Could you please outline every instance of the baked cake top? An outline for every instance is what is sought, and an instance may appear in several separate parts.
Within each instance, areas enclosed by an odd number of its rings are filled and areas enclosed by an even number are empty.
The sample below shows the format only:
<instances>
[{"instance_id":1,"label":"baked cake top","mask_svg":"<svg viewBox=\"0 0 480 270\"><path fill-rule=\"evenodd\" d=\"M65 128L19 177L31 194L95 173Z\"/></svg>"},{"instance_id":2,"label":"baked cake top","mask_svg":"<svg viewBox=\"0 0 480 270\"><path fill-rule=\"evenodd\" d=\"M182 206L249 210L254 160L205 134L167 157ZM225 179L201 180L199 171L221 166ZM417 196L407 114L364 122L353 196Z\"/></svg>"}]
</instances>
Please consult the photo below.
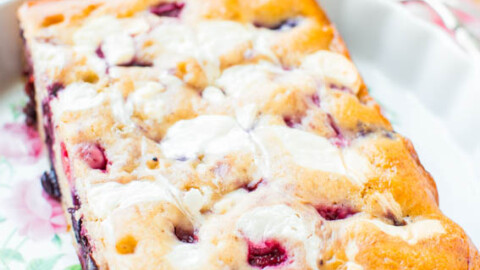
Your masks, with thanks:
<instances>
[{"instance_id":1,"label":"baked cake top","mask_svg":"<svg viewBox=\"0 0 480 270\"><path fill-rule=\"evenodd\" d=\"M478 267L478 254L463 231L439 212L436 185L420 163L410 142L395 132L367 91L340 38L314 0L242 0L191 0L180 2L162 2L146 0L88 1L31 1L22 7L19 14L31 57L47 140L54 141L53 150L62 161L64 173L81 204L80 211L93 245L94 256L99 266L114 269L149 269L161 265L163 269L393 269L406 268L429 269L469 269Z\"/></svg>"}]
</instances>

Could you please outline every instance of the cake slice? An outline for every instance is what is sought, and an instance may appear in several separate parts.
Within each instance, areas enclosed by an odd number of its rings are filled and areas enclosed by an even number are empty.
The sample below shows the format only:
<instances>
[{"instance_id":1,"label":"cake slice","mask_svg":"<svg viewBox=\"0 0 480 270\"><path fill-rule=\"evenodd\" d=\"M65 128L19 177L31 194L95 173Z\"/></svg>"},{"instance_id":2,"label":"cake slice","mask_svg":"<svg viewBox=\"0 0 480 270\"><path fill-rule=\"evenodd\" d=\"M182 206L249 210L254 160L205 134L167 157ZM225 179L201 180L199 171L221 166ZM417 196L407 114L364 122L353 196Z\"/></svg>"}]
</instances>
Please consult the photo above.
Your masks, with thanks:
<instances>
[{"instance_id":1,"label":"cake slice","mask_svg":"<svg viewBox=\"0 0 480 270\"><path fill-rule=\"evenodd\" d=\"M479 253L463 230L440 212L435 183L422 166L411 143L395 132L370 96L341 39L316 2L312 0L191 0L179 2L151 0L48 0L27 2L19 10L30 74L28 88L31 97L30 124L36 118L39 131L48 147L52 170L42 176L42 184L48 193L62 202L83 269L458 269L480 269Z\"/></svg>"}]
</instances>

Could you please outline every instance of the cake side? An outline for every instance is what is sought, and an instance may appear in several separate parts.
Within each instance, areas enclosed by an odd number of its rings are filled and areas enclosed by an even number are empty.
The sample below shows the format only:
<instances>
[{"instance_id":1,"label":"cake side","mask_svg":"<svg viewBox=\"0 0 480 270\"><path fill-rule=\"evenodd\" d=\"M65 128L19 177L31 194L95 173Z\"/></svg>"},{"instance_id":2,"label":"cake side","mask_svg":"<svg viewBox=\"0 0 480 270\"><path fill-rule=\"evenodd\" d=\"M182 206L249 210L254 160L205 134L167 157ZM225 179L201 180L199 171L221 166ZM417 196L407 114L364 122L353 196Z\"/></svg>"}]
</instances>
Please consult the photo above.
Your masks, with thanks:
<instances>
[{"instance_id":1,"label":"cake side","mask_svg":"<svg viewBox=\"0 0 480 270\"><path fill-rule=\"evenodd\" d=\"M463 231L440 212L435 183L421 165L410 142L394 131L369 95L340 38L315 1L229 1L225 0L172 2L144 1L70 1L31 1L20 8L19 15L33 65L40 133L51 148L51 158L61 187L62 201L71 226L84 269L249 269L479 269L478 252Z\"/></svg>"}]
</instances>

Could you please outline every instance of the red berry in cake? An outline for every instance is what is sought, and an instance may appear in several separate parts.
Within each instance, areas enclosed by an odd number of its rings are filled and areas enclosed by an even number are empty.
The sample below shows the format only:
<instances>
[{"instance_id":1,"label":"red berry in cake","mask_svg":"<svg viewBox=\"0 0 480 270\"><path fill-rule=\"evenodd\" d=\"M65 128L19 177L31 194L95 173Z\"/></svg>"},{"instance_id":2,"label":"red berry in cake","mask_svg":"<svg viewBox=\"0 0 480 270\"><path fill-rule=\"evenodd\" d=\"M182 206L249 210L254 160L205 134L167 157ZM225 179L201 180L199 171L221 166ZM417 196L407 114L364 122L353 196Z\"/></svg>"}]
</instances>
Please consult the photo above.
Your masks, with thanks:
<instances>
[{"instance_id":1,"label":"red berry in cake","mask_svg":"<svg viewBox=\"0 0 480 270\"><path fill-rule=\"evenodd\" d=\"M80 208L81 204L76 188L72 188L71 191L72 203L74 208L72 209L76 209L78 210Z\"/></svg>"},{"instance_id":2,"label":"red berry in cake","mask_svg":"<svg viewBox=\"0 0 480 270\"><path fill-rule=\"evenodd\" d=\"M95 53L99 58L104 59L105 57L104 53L100 44L95 51Z\"/></svg>"},{"instance_id":3,"label":"red berry in cake","mask_svg":"<svg viewBox=\"0 0 480 270\"><path fill-rule=\"evenodd\" d=\"M274 240L269 240L259 244L254 244L250 242L248 246L248 258L247 258L249 265L256 267L263 268L271 266L275 266L279 265L283 263L287 260L287 254L285 250L280 243Z\"/></svg>"},{"instance_id":4,"label":"red berry in cake","mask_svg":"<svg viewBox=\"0 0 480 270\"><path fill-rule=\"evenodd\" d=\"M349 145L349 140L344 137L341 130L335 122L331 114L328 114L328 122L331 127L335 133L334 137L330 138L330 142L334 144L338 147L344 147Z\"/></svg>"},{"instance_id":5,"label":"red berry in cake","mask_svg":"<svg viewBox=\"0 0 480 270\"><path fill-rule=\"evenodd\" d=\"M92 169L105 170L106 170L107 165L107 161L104 150L100 145L96 144L85 144L80 147L79 152L80 156Z\"/></svg>"},{"instance_id":6,"label":"red berry in cake","mask_svg":"<svg viewBox=\"0 0 480 270\"><path fill-rule=\"evenodd\" d=\"M47 90L50 96L53 97L57 97L58 92L65 88L63 84L59 82L55 82L47 87Z\"/></svg>"},{"instance_id":7,"label":"red berry in cake","mask_svg":"<svg viewBox=\"0 0 480 270\"><path fill-rule=\"evenodd\" d=\"M295 128L296 126L300 125L301 121L301 118L296 116L284 116L283 119L286 125L291 128Z\"/></svg>"},{"instance_id":8,"label":"red berry in cake","mask_svg":"<svg viewBox=\"0 0 480 270\"><path fill-rule=\"evenodd\" d=\"M198 239L193 230L185 229L179 226L176 226L174 229L174 233L179 241L186 243L195 243L199 240Z\"/></svg>"},{"instance_id":9,"label":"red berry in cake","mask_svg":"<svg viewBox=\"0 0 480 270\"><path fill-rule=\"evenodd\" d=\"M73 184L73 180L71 174L71 168L68 151L67 150L65 144L62 142L60 145L61 155L61 159L63 168L65 175L68 180L70 184Z\"/></svg>"},{"instance_id":10,"label":"red berry in cake","mask_svg":"<svg viewBox=\"0 0 480 270\"><path fill-rule=\"evenodd\" d=\"M310 97L310 98L313 104L317 106L318 107L320 107L320 98L318 94L316 93L314 94Z\"/></svg>"},{"instance_id":11,"label":"red berry in cake","mask_svg":"<svg viewBox=\"0 0 480 270\"><path fill-rule=\"evenodd\" d=\"M158 16L171 17L178 17L180 14L184 6L184 3L178 3L174 2L176 3L163 3L153 6L150 8L150 12Z\"/></svg>"},{"instance_id":12,"label":"red berry in cake","mask_svg":"<svg viewBox=\"0 0 480 270\"><path fill-rule=\"evenodd\" d=\"M358 212L348 206L343 205L339 205L333 204L335 205L323 205L316 207L317 212L325 219L330 221L333 220L339 220L347 218L357 213Z\"/></svg>"},{"instance_id":13,"label":"red berry in cake","mask_svg":"<svg viewBox=\"0 0 480 270\"><path fill-rule=\"evenodd\" d=\"M253 183L249 183L241 187L247 190L248 192L252 192L256 190L259 186L260 185L262 184L264 180L263 179L259 179L261 180L257 182L252 184Z\"/></svg>"}]
</instances>

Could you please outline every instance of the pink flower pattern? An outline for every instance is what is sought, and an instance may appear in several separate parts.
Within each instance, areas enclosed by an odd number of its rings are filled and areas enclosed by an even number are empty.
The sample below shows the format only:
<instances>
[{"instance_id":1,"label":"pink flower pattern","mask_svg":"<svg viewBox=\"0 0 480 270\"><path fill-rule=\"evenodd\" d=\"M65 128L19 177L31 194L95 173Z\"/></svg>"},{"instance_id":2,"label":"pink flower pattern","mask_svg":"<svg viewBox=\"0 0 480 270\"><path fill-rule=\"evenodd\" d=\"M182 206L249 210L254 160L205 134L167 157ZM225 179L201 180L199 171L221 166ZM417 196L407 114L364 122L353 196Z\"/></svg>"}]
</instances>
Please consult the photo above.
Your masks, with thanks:
<instances>
[{"instance_id":1,"label":"pink flower pattern","mask_svg":"<svg viewBox=\"0 0 480 270\"><path fill-rule=\"evenodd\" d=\"M18 224L20 235L24 235L33 240L44 240L51 239L57 233L66 231L66 223L60 203L49 197L43 190L39 181L19 181L13 187L10 196L4 199L1 205L7 218Z\"/></svg>"},{"instance_id":2,"label":"pink flower pattern","mask_svg":"<svg viewBox=\"0 0 480 270\"><path fill-rule=\"evenodd\" d=\"M36 130L21 123L6 123L0 129L0 155L12 161L23 164L31 164L37 162L40 158L43 151L43 144Z\"/></svg>"},{"instance_id":3,"label":"pink flower pattern","mask_svg":"<svg viewBox=\"0 0 480 270\"><path fill-rule=\"evenodd\" d=\"M449 33L453 35L453 33L446 27L441 18L433 9L422 1L409 0L403 2L407 9L408 9L413 13L426 20L430 21L443 29ZM450 7L451 11L455 14L460 21L477 36L480 37L480 17L475 16L463 10L454 7ZM480 6L477 10L477 12L480 12ZM467 3L472 1L464 1ZM470 5L474 5L471 2Z\"/></svg>"}]
</instances>

